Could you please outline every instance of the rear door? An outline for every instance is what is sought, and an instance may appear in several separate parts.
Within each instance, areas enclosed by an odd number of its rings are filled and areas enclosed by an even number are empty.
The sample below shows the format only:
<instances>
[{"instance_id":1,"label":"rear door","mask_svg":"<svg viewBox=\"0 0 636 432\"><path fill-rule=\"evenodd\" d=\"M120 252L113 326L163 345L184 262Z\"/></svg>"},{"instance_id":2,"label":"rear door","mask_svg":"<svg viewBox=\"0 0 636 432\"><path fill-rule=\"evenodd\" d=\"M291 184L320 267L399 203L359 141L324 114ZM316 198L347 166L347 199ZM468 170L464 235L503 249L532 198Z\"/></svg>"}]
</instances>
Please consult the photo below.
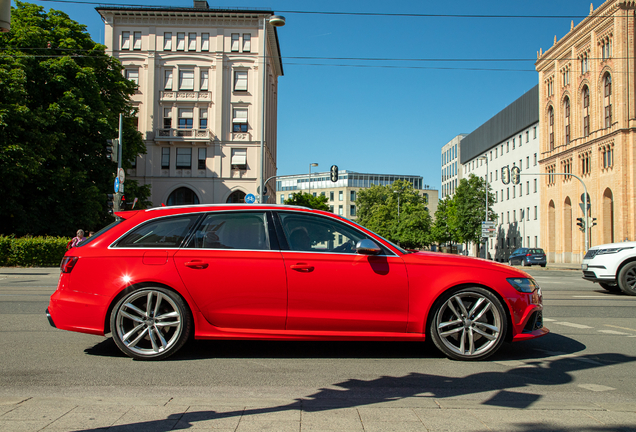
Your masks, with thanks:
<instances>
[{"instance_id":1,"label":"rear door","mask_svg":"<svg viewBox=\"0 0 636 432\"><path fill-rule=\"evenodd\" d=\"M229 211L208 213L186 245L174 255L175 263L182 280L208 322L216 327L231 329L260 329L283 330L285 325L287 302L287 290L284 263L275 237L270 234L271 218L265 211Z\"/></svg>"}]
</instances>

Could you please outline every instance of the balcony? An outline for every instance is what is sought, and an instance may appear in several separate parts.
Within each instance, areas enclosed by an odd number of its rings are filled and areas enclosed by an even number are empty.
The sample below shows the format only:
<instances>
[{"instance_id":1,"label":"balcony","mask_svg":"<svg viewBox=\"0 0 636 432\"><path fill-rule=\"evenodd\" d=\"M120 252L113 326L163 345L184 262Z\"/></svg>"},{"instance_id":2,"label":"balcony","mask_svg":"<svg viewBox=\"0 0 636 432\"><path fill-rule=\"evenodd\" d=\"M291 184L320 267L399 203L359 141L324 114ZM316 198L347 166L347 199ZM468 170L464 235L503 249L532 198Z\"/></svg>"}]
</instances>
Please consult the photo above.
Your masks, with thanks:
<instances>
[{"instance_id":1,"label":"balcony","mask_svg":"<svg viewBox=\"0 0 636 432\"><path fill-rule=\"evenodd\" d=\"M207 91L197 91L186 90L182 91L160 91L160 101L163 102L211 102L211 92Z\"/></svg>"},{"instance_id":2,"label":"balcony","mask_svg":"<svg viewBox=\"0 0 636 432\"><path fill-rule=\"evenodd\" d=\"M155 141L168 141L181 142L179 141L199 142L212 141L215 137L213 133L208 129L179 129L172 128L168 129L156 129Z\"/></svg>"}]
</instances>

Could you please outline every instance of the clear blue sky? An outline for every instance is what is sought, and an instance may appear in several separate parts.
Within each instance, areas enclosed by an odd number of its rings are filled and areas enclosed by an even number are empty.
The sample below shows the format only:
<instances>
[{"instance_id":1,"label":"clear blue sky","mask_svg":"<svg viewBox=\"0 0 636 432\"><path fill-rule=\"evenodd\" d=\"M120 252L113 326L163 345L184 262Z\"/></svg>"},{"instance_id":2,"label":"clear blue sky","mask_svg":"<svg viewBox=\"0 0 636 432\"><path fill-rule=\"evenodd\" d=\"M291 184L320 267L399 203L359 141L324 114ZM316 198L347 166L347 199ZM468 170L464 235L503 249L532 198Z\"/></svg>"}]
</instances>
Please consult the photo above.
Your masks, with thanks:
<instances>
[{"instance_id":1,"label":"clear blue sky","mask_svg":"<svg viewBox=\"0 0 636 432\"><path fill-rule=\"evenodd\" d=\"M320 163L313 171L327 171L332 164L353 171L392 174L422 175L425 183L436 189L440 187L440 148L459 133L470 133L539 82L534 67L538 50L551 48L555 35L560 39L569 31L571 20L576 26L590 11L590 1L577 0L489 1L370 0L360 1L239 0L219 3L208 0L210 7L255 7L269 9L286 17L286 25L278 30L285 75L279 80L278 175L308 173L310 162ZM96 5L32 0L46 9L63 10L74 20L86 25L94 41L103 43L104 25L95 9ZM380 16L315 14L294 12L345 12L403 14L525 16L520 18ZM192 0L112 0L112 4L192 7ZM526 59L522 61L367 61L357 60L295 59L290 57L487 60ZM563 16L559 18L532 18L528 16Z\"/></svg>"}]
</instances>

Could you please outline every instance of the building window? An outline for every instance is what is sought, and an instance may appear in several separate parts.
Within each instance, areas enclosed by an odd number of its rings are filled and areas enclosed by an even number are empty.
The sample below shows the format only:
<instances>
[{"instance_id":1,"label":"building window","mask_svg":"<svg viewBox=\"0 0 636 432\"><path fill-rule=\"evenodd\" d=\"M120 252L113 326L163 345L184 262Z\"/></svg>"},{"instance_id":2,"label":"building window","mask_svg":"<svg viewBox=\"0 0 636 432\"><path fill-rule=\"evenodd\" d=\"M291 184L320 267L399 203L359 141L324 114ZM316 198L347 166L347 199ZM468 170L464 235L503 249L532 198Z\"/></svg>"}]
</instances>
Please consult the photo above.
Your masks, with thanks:
<instances>
[{"instance_id":1,"label":"building window","mask_svg":"<svg viewBox=\"0 0 636 432\"><path fill-rule=\"evenodd\" d=\"M231 35L231 51L234 52L238 52L239 50L239 43L240 35L235 33L234 33L232 34Z\"/></svg>"},{"instance_id":2,"label":"building window","mask_svg":"<svg viewBox=\"0 0 636 432\"><path fill-rule=\"evenodd\" d=\"M233 169L247 169L247 151L246 147L241 149L232 149L231 160L231 164Z\"/></svg>"},{"instance_id":3,"label":"building window","mask_svg":"<svg viewBox=\"0 0 636 432\"><path fill-rule=\"evenodd\" d=\"M185 49L185 33L182 33L178 32L177 35L177 47L176 47L178 51L184 51Z\"/></svg>"},{"instance_id":4,"label":"building window","mask_svg":"<svg viewBox=\"0 0 636 432\"><path fill-rule=\"evenodd\" d=\"M510 144L508 141L506 144L506 152L507 154L510 150Z\"/></svg>"},{"instance_id":5,"label":"building window","mask_svg":"<svg viewBox=\"0 0 636 432\"><path fill-rule=\"evenodd\" d=\"M200 123L199 128L202 129L207 129L208 123L208 112L207 108L201 108L199 111L199 119Z\"/></svg>"},{"instance_id":6,"label":"building window","mask_svg":"<svg viewBox=\"0 0 636 432\"><path fill-rule=\"evenodd\" d=\"M136 50L141 50L142 47L141 32L134 32L133 35L133 49Z\"/></svg>"},{"instance_id":7,"label":"building window","mask_svg":"<svg viewBox=\"0 0 636 432\"><path fill-rule=\"evenodd\" d=\"M354 205L350 205L350 216L356 216L356 206Z\"/></svg>"},{"instance_id":8,"label":"building window","mask_svg":"<svg viewBox=\"0 0 636 432\"><path fill-rule=\"evenodd\" d=\"M247 75L248 75L247 71L235 71L234 76L234 91L246 91L248 90L247 83L248 85L247 79Z\"/></svg>"},{"instance_id":9,"label":"building window","mask_svg":"<svg viewBox=\"0 0 636 432\"><path fill-rule=\"evenodd\" d=\"M550 106L548 110L549 126L549 149L550 151L554 150L554 111L552 107Z\"/></svg>"},{"instance_id":10,"label":"building window","mask_svg":"<svg viewBox=\"0 0 636 432\"><path fill-rule=\"evenodd\" d=\"M565 125L565 145L568 145L570 142L570 102L568 97L566 97L564 103L564 109L565 119L564 117Z\"/></svg>"},{"instance_id":11,"label":"building window","mask_svg":"<svg viewBox=\"0 0 636 432\"><path fill-rule=\"evenodd\" d=\"M193 129L193 110L190 108L180 108L178 111L179 116L178 121L178 129Z\"/></svg>"},{"instance_id":12,"label":"building window","mask_svg":"<svg viewBox=\"0 0 636 432\"><path fill-rule=\"evenodd\" d=\"M344 215L343 212L343 205L339 205L338 211L338 215L342 216Z\"/></svg>"},{"instance_id":13,"label":"building window","mask_svg":"<svg viewBox=\"0 0 636 432\"><path fill-rule=\"evenodd\" d=\"M506 213L506 223L510 223L510 213L508 210Z\"/></svg>"},{"instance_id":14,"label":"building window","mask_svg":"<svg viewBox=\"0 0 636 432\"><path fill-rule=\"evenodd\" d=\"M332 205L328 206L330 207L330 210L328 210L332 213L334 213L334 206Z\"/></svg>"},{"instance_id":15,"label":"building window","mask_svg":"<svg viewBox=\"0 0 636 432\"><path fill-rule=\"evenodd\" d=\"M611 96L612 92L611 81L611 76L607 73L604 79L604 96L605 118L605 127L608 128L612 125L612 111Z\"/></svg>"},{"instance_id":16,"label":"building window","mask_svg":"<svg viewBox=\"0 0 636 432\"><path fill-rule=\"evenodd\" d=\"M122 50L130 50L130 32L126 31L127 32L122 32L121 49Z\"/></svg>"},{"instance_id":17,"label":"building window","mask_svg":"<svg viewBox=\"0 0 636 432\"><path fill-rule=\"evenodd\" d=\"M209 33L203 33L201 36L201 51L209 51Z\"/></svg>"},{"instance_id":18,"label":"building window","mask_svg":"<svg viewBox=\"0 0 636 432\"><path fill-rule=\"evenodd\" d=\"M356 199L356 191L350 191L350 201L355 201Z\"/></svg>"},{"instance_id":19,"label":"building window","mask_svg":"<svg viewBox=\"0 0 636 432\"><path fill-rule=\"evenodd\" d=\"M138 86L139 84L139 73L138 69L126 69L125 72L126 79L127 79L133 82Z\"/></svg>"},{"instance_id":20,"label":"building window","mask_svg":"<svg viewBox=\"0 0 636 432\"><path fill-rule=\"evenodd\" d=\"M581 155L580 154L581 164L581 173L582 175L586 175L590 174L591 160L591 154L588 152L586 152Z\"/></svg>"},{"instance_id":21,"label":"building window","mask_svg":"<svg viewBox=\"0 0 636 432\"><path fill-rule=\"evenodd\" d=\"M208 77L209 72L207 70L203 71L203 69L200 73L200 90L203 91L207 91L208 89Z\"/></svg>"},{"instance_id":22,"label":"building window","mask_svg":"<svg viewBox=\"0 0 636 432\"><path fill-rule=\"evenodd\" d=\"M233 109L233 132L247 132L248 130L247 113L247 109Z\"/></svg>"},{"instance_id":23,"label":"building window","mask_svg":"<svg viewBox=\"0 0 636 432\"><path fill-rule=\"evenodd\" d=\"M334 201L334 192L332 191L330 191L330 201Z\"/></svg>"},{"instance_id":24,"label":"building window","mask_svg":"<svg viewBox=\"0 0 636 432\"><path fill-rule=\"evenodd\" d=\"M537 220L538 218L538 207L536 206L534 206L534 220ZM536 241L535 239L535 243L536 245ZM536 240L536 237L535 238Z\"/></svg>"},{"instance_id":25,"label":"building window","mask_svg":"<svg viewBox=\"0 0 636 432\"><path fill-rule=\"evenodd\" d=\"M172 109L170 108L164 108L163 127L165 129L170 129L172 126L172 119L171 121L172 113Z\"/></svg>"},{"instance_id":26,"label":"building window","mask_svg":"<svg viewBox=\"0 0 636 432\"><path fill-rule=\"evenodd\" d=\"M529 134L530 136L529 131L530 130L526 131L526 143L529 143Z\"/></svg>"},{"instance_id":27,"label":"building window","mask_svg":"<svg viewBox=\"0 0 636 432\"><path fill-rule=\"evenodd\" d=\"M536 177L533 181L534 185L533 189L533 193L537 193L537 180Z\"/></svg>"},{"instance_id":28,"label":"building window","mask_svg":"<svg viewBox=\"0 0 636 432\"><path fill-rule=\"evenodd\" d=\"M172 34L171 32L167 32L165 33L164 34L164 48L163 46L164 51L171 51L172 49Z\"/></svg>"},{"instance_id":29,"label":"building window","mask_svg":"<svg viewBox=\"0 0 636 432\"><path fill-rule=\"evenodd\" d=\"M285 198L284 199L284 194L281 194L280 199L280 204L284 204Z\"/></svg>"},{"instance_id":30,"label":"building window","mask_svg":"<svg viewBox=\"0 0 636 432\"><path fill-rule=\"evenodd\" d=\"M506 192L506 199L508 200L510 199L510 195L509 191L510 193L509 187L507 187Z\"/></svg>"},{"instance_id":31,"label":"building window","mask_svg":"<svg viewBox=\"0 0 636 432\"><path fill-rule=\"evenodd\" d=\"M530 188L529 185L530 182L528 180L526 183L526 195L529 195Z\"/></svg>"},{"instance_id":32,"label":"building window","mask_svg":"<svg viewBox=\"0 0 636 432\"><path fill-rule=\"evenodd\" d=\"M586 74L589 70L589 66L587 52L585 52L580 55L579 56L581 67L581 72L582 74Z\"/></svg>"},{"instance_id":33,"label":"building window","mask_svg":"<svg viewBox=\"0 0 636 432\"><path fill-rule=\"evenodd\" d=\"M590 111L589 104L590 106L589 88L585 85L582 91L583 107L583 136L588 137L590 133L590 118L589 111Z\"/></svg>"},{"instance_id":34,"label":"building window","mask_svg":"<svg viewBox=\"0 0 636 432\"><path fill-rule=\"evenodd\" d=\"M164 71L164 90L172 90L173 82L173 78L172 80L173 75L173 71L171 70L168 70Z\"/></svg>"},{"instance_id":35,"label":"building window","mask_svg":"<svg viewBox=\"0 0 636 432\"><path fill-rule=\"evenodd\" d=\"M606 37L602 40L601 44L602 58L603 62L611 57L611 40L609 37Z\"/></svg>"},{"instance_id":36,"label":"building window","mask_svg":"<svg viewBox=\"0 0 636 432\"><path fill-rule=\"evenodd\" d=\"M192 152L192 148L176 148L176 169L191 169L192 163L191 164Z\"/></svg>"},{"instance_id":37,"label":"building window","mask_svg":"<svg viewBox=\"0 0 636 432\"><path fill-rule=\"evenodd\" d=\"M602 149L603 164L603 168L606 169L611 168L613 165L613 148L610 146L604 146Z\"/></svg>"},{"instance_id":38,"label":"building window","mask_svg":"<svg viewBox=\"0 0 636 432\"><path fill-rule=\"evenodd\" d=\"M537 126L533 127L533 139L536 139L537 137L537 127L535 127Z\"/></svg>"},{"instance_id":39,"label":"building window","mask_svg":"<svg viewBox=\"0 0 636 432\"><path fill-rule=\"evenodd\" d=\"M527 156L526 163L526 169L529 169L530 165L530 158L531 157Z\"/></svg>"},{"instance_id":40,"label":"building window","mask_svg":"<svg viewBox=\"0 0 636 432\"><path fill-rule=\"evenodd\" d=\"M243 52L250 52L251 50L251 34L243 34Z\"/></svg>"},{"instance_id":41,"label":"building window","mask_svg":"<svg viewBox=\"0 0 636 432\"><path fill-rule=\"evenodd\" d=\"M199 148L198 151L198 169L202 170L206 168L207 150L207 148L203 147L205 148Z\"/></svg>"},{"instance_id":42,"label":"building window","mask_svg":"<svg viewBox=\"0 0 636 432\"><path fill-rule=\"evenodd\" d=\"M180 90L194 90L194 70L180 70L179 73L179 80L180 78L179 87Z\"/></svg>"},{"instance_id":43,"label":"building window","mask_svg":"<svg viewBox=\"0 0 636 432\"><path fill-rule=\"evenodd\" d=\"M188 36L188 51L196 51L197 38L197 34L195 33L189 33Z\"/></svg>"},{"instance_id":44,"label":"building window","mask_svg":"<svg viewBox=\"0 0 636 432\"><path fill-rule=\"evenodd\" d=\"M161 168L164 169L169 169L170 165L170 148L168 147L163 147L162 150Z\"/></svg>"},{"instance_id":45,"label":"building window","mask_svg":"<svg viewBox=\"0 0 636 432\"><path fill-rule=\"evenodd\" d=\"M537 153L535 153L534 156L534 166L538 165L537 164L538 159L537 157Z\"/></svg>"}]
</instances>

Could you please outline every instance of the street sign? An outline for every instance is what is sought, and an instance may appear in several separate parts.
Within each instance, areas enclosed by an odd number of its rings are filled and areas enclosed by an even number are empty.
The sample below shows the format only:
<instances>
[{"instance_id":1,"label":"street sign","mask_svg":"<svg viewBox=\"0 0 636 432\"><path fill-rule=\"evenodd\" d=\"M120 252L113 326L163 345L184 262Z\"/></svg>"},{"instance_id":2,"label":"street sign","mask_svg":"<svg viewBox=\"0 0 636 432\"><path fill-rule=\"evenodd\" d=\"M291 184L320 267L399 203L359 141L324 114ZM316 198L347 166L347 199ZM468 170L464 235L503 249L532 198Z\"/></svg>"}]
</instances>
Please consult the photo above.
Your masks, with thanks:
<instances>
[{"instance_id":1,"label":"street sign","mask_svg":"<svg viewBox=\"0 0 636 432\"><path fill-rule=\"evenodd\" d=\"M116 177L114 181L114 192L117 193L119 192L120 186L120 181L118 177Z\"/></svg>"},{"instance_id":2,"label":"street sign","mask_svg":"<svg viewBox=\"0 0 636 432\"><path fill-rule=\"evenodd\" d=\"M125 172L123 168L119 168L118 171L118 177L121 184L123 184L125 180Z\"/></svg>"},{"instance_id":3,"label":"street sign","mask_svg":"<svg viewBox=\"0 0 636 432\"><path fill-rule=\"evenodd\" d=\"M252 204L256 202L256 198L254 194L247 194L245 197L245 203Z\"/></svg>"},{"instance_id":4,"label":"street sign","mask_svg":"<svg viewBox=\"0 0 636 432\"><path fill-rule=\"evenodd\" d=\"M493 227L497 224L496 223L495 221L483 221L481 222L482 226L482 229L486 227Z\"/></svg>"}]
</instances>

